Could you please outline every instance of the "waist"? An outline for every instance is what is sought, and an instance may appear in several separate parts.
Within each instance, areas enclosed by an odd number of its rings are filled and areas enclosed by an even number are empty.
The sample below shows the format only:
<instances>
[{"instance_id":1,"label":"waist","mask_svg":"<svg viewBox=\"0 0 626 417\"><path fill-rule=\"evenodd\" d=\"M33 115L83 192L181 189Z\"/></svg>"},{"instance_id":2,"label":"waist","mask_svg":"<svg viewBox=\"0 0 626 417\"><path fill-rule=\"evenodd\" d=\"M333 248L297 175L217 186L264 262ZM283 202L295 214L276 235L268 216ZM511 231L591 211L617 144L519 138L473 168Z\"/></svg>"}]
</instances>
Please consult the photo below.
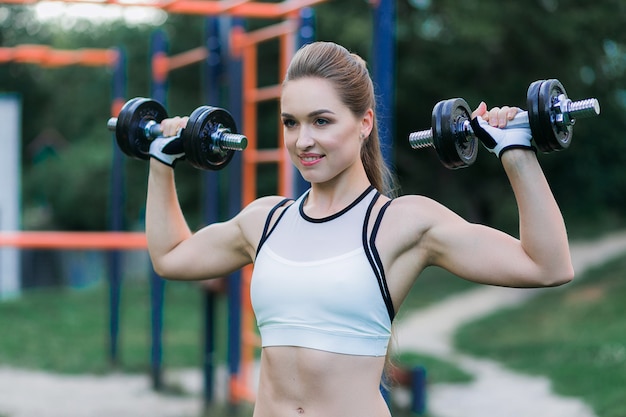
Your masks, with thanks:
<instances>
[{"instance_id":1,"label":"waist","mask_svg":"<svg viewBox=\"0 0 626 417\"><path fill-rule=\"evenodd\" d=\"M385 402L380 393L380 382L385 361L384 357L357 356L332 353L312 349L295 347L268 347L263 349L261 364L261 372L256 404L255 416L268 417L296 416L299 408L309 417L389 417L389 412Z\"/></svg>"}]
</instances>

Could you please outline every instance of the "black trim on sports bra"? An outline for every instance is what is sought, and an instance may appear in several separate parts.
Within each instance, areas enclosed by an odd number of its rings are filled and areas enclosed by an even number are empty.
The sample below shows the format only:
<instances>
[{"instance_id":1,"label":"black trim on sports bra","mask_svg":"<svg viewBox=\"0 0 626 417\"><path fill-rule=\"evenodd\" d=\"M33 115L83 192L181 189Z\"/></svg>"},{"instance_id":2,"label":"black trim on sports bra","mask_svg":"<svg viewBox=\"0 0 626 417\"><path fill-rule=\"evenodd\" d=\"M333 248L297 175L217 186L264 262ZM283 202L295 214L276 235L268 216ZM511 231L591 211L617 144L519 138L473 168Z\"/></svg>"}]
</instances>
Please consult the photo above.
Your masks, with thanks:
<instances>
[{"instance_id":1,"label":"black trim on sports bra","mask_svg":"<svg viewBox=\"0 0 626 417\"><path fill-rule=\"evenodd\" d=\"M355 206L367 196L374 188L371 184L359 197L348 206L337 213L323 218L314 218L310 217L304 213L303 207L307 197L303 198L300 204L299 209L300 214L302 218L310 222L315 223L321 223L329 221L337 218L347 212ZM307 196L310 191L311 190L307 191Z\"/></svg>"},{"instance_id":2,"label":"black trim on sports bra","mask_svg":"<svg viewBox=\"0 0 626 417\"><path fill-rule=\"evenodd\" d=\"M271 209L266 219L262 235L257 248L256 255L257 257L261 248L284 214L285 214L286 210L281 213L276 221L270 230L271 221L275 213L278 209L282 207L288 202L292 201L294 199L286 198L282 200Z\"/></svg>"},{"instance_id":3,"label":"black trim on sports bra","mask_svg":"<svg viewBox=\"0 0 626 417\"><path fill-rule=\"evenodd\" d=\"M377 278L378 284L390 318L392 322L395 316L395 311L387 283L381 258L375 244L375 239L381 223L383 215L393 200L387 201L381 208L376 217L372 231L368 240L367 231L370 217L374 206L380 195L377 191L377 195L372 200L367 211L363 228L363 245L368 259Z\"/></svg>"}]
</instances>

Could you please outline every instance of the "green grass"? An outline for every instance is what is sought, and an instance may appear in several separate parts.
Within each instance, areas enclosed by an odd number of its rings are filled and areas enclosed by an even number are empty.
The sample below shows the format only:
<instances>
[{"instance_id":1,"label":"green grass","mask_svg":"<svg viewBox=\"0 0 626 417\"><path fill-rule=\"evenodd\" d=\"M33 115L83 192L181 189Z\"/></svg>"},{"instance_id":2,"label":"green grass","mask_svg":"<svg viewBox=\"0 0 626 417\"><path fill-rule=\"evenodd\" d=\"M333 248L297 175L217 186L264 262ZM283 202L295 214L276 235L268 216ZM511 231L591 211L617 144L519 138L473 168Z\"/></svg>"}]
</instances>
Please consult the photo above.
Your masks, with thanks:
<instances>
[{"instance_id":1,"label":"green grass","mask_svg":"<svg viewBox=\"0 0 626 417\"><path fill-rule=\"evenodd\" d=\"M594 270L563 287L552 289L521 307L500 312L465 327L457 334L456 345L464 351L505 363L510 367L528 373L544 375L550 378L556 391L562 394L582 398L592 406L597 414L604 417L622 417L626 415L626 404L623 397L626 392L626 304L626 258L622 258Z\"/></svg>"},{"instance_id":2,"label":"green grass","mask_svg":"<svg viewBox=\"0 0 626 417\"><path fill-rule=\"evenodd\" d=\"M0 337L0 364L29 369L35 369L68 374L93 373L101 374L113 370L108 356L109 342L109 303L108 284L102 282L84 289L52 288L25 291L19 299L0 302L0 327L8 337ZM163 365L165 369L179 367L200 367L202 363L202 294L197 283L167 282L165 288L165 301L163 343ZM127 279L122 286L119 330L119 363L115 370L131 373L148 373L150 365L150 287L144 279ZM439 269L433 268L425 272L406 300L400 315L411 309L433 303L454 292L462 291L473 286ZM460 382L468 380L469 376L447 363L425 356L403 351L393 362L406 368L418 365L426 366L429 382ZM227 314L225 297L218 297L217 314L217 360L225 363ZM244 407L236 410L209 410L206 415L250 416L249 409ZM407 410L394 410L394 417L409 416Z\"/></svg>"},{"instance_id":3,"label":"green grass","mask_svg":"<svg viewBox=\"0 0 626 417\"><path fill-rule=\"evenodd\" d=\"M473 381L473 376L450 364L437 358L431 356L404 351L406 352L399 352L393 359L393 365L406 369L412 369L419 366L425 368L427 375L427 379L428 383L467 383Z\"/></svg>"},{"instance_id":4,"label":"green grass","mask_svg":"<svg viewBox=\"0 0 626 417\"><path fill-rule=\"evenodd\" d=\"M0 339L0 364L65 373L103 373L112 369L108 356L109 332L109 296L106 282L82 289L52 288L26 291L20 298L0 303L0 327L7 336ZM163 363L165 367L196 367L202 363L201 341L203 321L202 316L202 293L196 283L166 282L163 339ZM150 287L145 280L127 279L122 286L119 331L119 370L127 372L147 372L150 364ZM439 269L428 269L407 298L401 313L416 307L432 303L451 292L460 291L471 285L451 276ZM225 360L227 315L225 297L218 297L217 342L217 360Z\"/></svg>"},{"instance_id":5,"label":"green grass","mask_svg":"<svg viewBox=\"0 0 626 417\"><path fill-rule=\"evenodd\" d=\"M65 373L102 373L112 370L108 355L109 337L109 302L108 289L103 283L90 288L77 290L67 289L51 289L28 291L18 299L0 303L0 327L5 335L0 342L0 364ZM167 308L164 313L163 358L164 365L173 367L194 366L201 364L201 293L197 285L184 283L167 283L165 296ZM128 372L141 372L149 369L150 359L150 310L149 287L147 283L135 281L124 283L121 295L119 349L120 370Z\"/></svg>"},{"instance_id":6,"label":"green grass","mask_svg":"<svg viewBox=\"0 0 626 417\"><path fill-rule=\"evenodd\" d=\"M551 289L522 307L501 312L463 328L457 338L457 344L464 351L506 363L514 369L548 376L553 380L555 389L562 394L584 398L602 417L623 417L626 413L626 406L622 400L626 378L626 283L622 272L626 270L626 258L589 272L587 276L563 287ZM0 303L0 365L68 373L105 373L112 370L108 359L108 287L104 282L81 290L63 289L29 290L18 299ZM165 299L163 367L201 367L202 311L202 293L195 283L167 282ZM123 284L119 344L120 360L118 371L148 373L150 361L150 320L149 285L141 279L129 279ZM436 268L425 271L412 290L399 313L400 317L412 309L429 305L455 293L477 287ZM466 382L472 378L448 363L410 352L399 352L394 362L404 367L423 366L427 369L428 382ZM222 296L218 306L218 361L224 361L227 316L225 300ZM250 416L248 408L224 413L220 410L212 415ZM394 417L404 417L411 414L405 410L394 410Z\"/></svg>"}]
</instances>

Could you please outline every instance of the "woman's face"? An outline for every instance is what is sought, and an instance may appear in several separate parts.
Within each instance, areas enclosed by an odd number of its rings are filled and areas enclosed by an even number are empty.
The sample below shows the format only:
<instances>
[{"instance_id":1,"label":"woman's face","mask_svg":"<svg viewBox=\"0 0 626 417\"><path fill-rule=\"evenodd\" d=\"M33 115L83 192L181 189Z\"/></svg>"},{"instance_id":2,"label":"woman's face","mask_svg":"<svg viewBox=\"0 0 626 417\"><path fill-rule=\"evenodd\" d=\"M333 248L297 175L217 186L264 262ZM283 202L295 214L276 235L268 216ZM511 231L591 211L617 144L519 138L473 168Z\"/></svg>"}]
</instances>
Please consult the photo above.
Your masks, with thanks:
<instances>
[{"instance_id":1,"label":"woman's face","mask_svg":"<svg viewBox=\"0 0 626 417\"><path fill-rule=\"evenodd\" d=\"M373 121L373 111L369 111L361 118L357 117L340 100L331 82L325 79L309 77L290 81L283 87L281 102L281 115L284 133L284 140L292 161L306 180L312 183L323 183L334 179L340 175L363 170L360 154L362 143L369 136Z\"/></svg>"}]
</instances>

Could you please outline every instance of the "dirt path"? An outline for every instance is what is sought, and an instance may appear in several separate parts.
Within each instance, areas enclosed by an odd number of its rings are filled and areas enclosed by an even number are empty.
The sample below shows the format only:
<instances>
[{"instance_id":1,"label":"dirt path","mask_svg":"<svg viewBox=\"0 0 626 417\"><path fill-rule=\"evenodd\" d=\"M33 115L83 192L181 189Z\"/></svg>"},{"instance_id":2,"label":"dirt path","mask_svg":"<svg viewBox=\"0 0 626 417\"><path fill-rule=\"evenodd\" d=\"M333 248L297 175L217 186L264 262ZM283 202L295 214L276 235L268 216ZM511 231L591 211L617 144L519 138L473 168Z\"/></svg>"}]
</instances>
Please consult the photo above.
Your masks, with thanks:
<instances>
[{"instance_id":1,"label":"dirt path","mask_svg":"<svg viewBox=\"0 0 626 417\"><path fill-rule=\"evenodd\" d=\"M548 379L517 374L492 361L474 358L454 350L451 338L459 327L504 307L515 306L546 290L542 289L516 289L492 287L480 287L474 290L453 296L429 308L417 311L400 320L396 328L398 349L425 353L456 364L462 369L475 376L475 381L470 384L434 384L428 388L428 410L438 417L482 417L486 415L513 417L541 416L560 417L596 417L591 409L578 399L561 397L553 394ZM596 241L571 245L572 258L577 276L590 268L626 252L626 233L618 233Z\"/></svg>"},{"instance_id":2,"label":"dirt path","mask_svg":"<svg viewBox=\"0 0 626 417\"><path fill-rule=\"evenodd\" d=\"M479 360L455 351L451 343L453 332L461 325L503 307L523 302L541 290L514 290L491 287L481 287L475 290L451 297L430 308L418 311L402 319L397 326L398 346L402 349L409 349L441 357L452 362L476 376L475 383L458 385L442 384L429 387L428 410L438 417L481 417L487 416L526 417L533 415L556 417L596 417L588 407L577 399L557 397L552 392L546 379L516 374L491 361ZM197 417L200 413L202 403L200 395L202 381L198 370L186 370L170 374L168 378L191 394L183 397L159 395L153 391L148 377L112 374L104 376L66 376L0 367L0 417ZM596 242L572 245L572 253L577 273L626 252L626 233L614 235Z\"/></svg>"}]
</instances>

